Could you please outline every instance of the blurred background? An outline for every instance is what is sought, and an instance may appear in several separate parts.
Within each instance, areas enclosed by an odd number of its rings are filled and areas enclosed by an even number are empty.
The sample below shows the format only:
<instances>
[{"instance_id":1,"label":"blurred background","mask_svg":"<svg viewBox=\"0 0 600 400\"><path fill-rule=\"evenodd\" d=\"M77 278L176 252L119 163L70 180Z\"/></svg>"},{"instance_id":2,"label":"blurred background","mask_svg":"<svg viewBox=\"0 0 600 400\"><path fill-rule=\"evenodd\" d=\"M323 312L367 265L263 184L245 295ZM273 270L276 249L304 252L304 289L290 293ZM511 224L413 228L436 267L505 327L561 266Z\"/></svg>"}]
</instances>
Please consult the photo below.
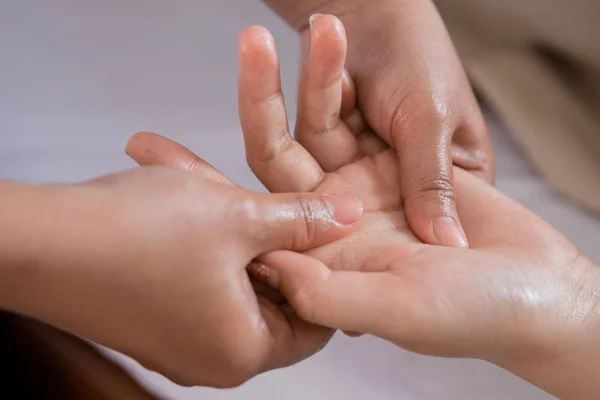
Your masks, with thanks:
<instances>
[{"instance_id":1,"label":"blurred background","mask_svg":"<svg viewBox=\"0 0 600 400\"><path fill-rule=\"evenodd\" d=\"M0 177L32 182L77 181L135 166L122 151L132 133L143 130L155 131L185 144L241 185L258 191L263 189L246 166L237 113L237 34L248 25L261 24L273 31L282 60L283 79L292 125L295 112L295 88L298 72L299 48L297 36L259 1L239 0L137 0L121 1L61 0L2 0L0 6ZM477 361L436 359L409 354L374 338L349 339L339 334L323 352L293 368L264 375L235 390L225 391L180 388L126 358L116 354L110 354L136 376L138 380L158 394L171 399L349 399L489 400L512 399L539 400L552 398L532 386L493 366ZM600 218L565 199L546 183L493 109L485 106L497 153L499 187L553 224L595 262L600 264Z\"/></svg>"}]
</instances>

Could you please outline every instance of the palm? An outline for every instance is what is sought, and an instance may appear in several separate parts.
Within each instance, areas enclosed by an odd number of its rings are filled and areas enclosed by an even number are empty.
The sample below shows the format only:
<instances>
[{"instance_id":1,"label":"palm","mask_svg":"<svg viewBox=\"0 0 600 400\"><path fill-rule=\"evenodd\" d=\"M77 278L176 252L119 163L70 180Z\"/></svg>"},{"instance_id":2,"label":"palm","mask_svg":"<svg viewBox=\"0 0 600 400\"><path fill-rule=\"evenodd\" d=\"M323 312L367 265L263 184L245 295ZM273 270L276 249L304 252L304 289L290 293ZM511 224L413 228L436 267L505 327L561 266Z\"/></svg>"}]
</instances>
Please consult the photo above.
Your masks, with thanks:
<instances>
[{"instance_id":1,"label":"palm","mask_svg":"<svg viewBox=\"0 0 600 400\"><path fill-rule=\"evenodd\" d=\"M396 158L395 152L388 149L371 156L365 156L326 175L322 182L314 189L318 193L348 193L354 195L363 202L365 214L353 234L337 241L313 250L309 254L325 262L333 269L358 270L367 271L384 270L400 257L415 249L415 244L421 243L414 235L408 226L398 186Z\"/></svg>"},{"instance_id":2,"label":"palm","mask_svg":"<svg viewBox=\"0 0 600 400\"><path fill-rule=\"evenodd\" d=\"M470 250L423 245L422 249L398 260L385 271L389 284L404 293L394 307L404 309L413 329L407 336L407 328L396 330L401 334L390 338L416 352L443 356L475 357L482 347L489 347L489 337L501 331L507 335L496 340L511 339L524 331L536 329L539 320L552 324L562 320L570 312L568 304L560 301L563 291L586 274L576 266L578 254L568 241L537 216L477 178L457 169L455 173L458 211L471 244ZM436 337L437 341L422 341L430 329L440 329L445 333ZM526 343L535 347L540 343Z\"/></svg>"}]
</instances>

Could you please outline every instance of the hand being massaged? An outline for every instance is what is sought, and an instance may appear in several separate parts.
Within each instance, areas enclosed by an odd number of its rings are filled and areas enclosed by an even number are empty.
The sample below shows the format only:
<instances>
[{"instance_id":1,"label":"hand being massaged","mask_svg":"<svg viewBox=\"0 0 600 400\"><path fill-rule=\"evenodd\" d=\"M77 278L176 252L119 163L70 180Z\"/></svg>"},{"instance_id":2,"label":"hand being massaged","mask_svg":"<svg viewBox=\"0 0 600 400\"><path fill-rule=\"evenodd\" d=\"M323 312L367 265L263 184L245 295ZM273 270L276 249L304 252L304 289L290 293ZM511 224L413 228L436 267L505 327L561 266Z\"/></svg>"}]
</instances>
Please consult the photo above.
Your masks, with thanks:
<instances>
[{"instance_id":1,"label":"hand being massaged","mask_svg":"<svg viewBox=\"0 0 600 400\"><path fill-rule=\"evenodd\" d=\"M251 272L273 287L279 289L300 317L311 323L359 334L374 334L409 350L428 355L477 358L493 362L556 394L574 393L589 394L589 385L574 389L570 383L592 378L593 372L579 371L576 376L564 371L582 360L591 360L600 353L598 344L584 348L572 344L599 330L597 318L589 317L598 311L598 270L563 237L535 215L478 178L456 167L454 173L458 212L470 243L470 249L442 247L424 244L409 229L400 190L397 153L377 136L363 133L364 121L354 113L356 93L344 70L346 39L342 23L333 16L323 16L312 23L310 49L300 82L295 140L290 136L280 82L278 58L272 36L262 27L247 28L240 36L239 112L246 145L247 160L252 170L272 193L303 192L352 194L362 202L365 214L349 235L302 253L279 251L264 254L250 267ZM143 166L160 165L207 173L201 159L180 145L150 132L136 135L128 145L128 153Z\"/></svg>"}]
</instances>

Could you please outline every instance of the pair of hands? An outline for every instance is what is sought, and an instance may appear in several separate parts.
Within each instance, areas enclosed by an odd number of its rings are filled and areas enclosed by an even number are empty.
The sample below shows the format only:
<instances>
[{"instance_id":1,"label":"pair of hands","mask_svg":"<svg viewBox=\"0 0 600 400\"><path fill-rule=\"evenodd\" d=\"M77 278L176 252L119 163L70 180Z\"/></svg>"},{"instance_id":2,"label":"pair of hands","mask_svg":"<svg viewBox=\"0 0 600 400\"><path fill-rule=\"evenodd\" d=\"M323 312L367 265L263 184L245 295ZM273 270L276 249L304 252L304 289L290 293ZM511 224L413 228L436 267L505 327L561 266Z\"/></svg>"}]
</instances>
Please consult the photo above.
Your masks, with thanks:
<instances>
[{"instance_id":1,"label":"pair of hands","mask_svg":"<svg viewBox=\"0 0 600 400\"><path fill-rule=\"evenodd\" d=\"M390 108L367 104L379 91L364 95L366 75L348 61L353 81L344 72L346 45L343 26L330 15L315 20L300 93L297 141L290 140L280 88L278 65L272 38L261 28L250 28L241 35L240 111L250 167L272 192L312 192L275 195L251 193L236 186L188 150L155 134L138 134L128 145L128 153L143 165L160 165L73 186L38 188L33 199L42 199L50 214L36 216L38 239L32 242L28 258L18 263L29 273L14 272L9 286L2 289L3 305L126 353L181 384L227 387L239 384L261 372L297 362L323 347L335 328L381 336L403 347L420 353L487 359L534 381L526 364L564 356L564 342L586 335L593 307L595 276L589 263L551 227L480 180L456 168L450 182L457 193L457 208L472 248L447 248L424 244L411 232L416 231L428 243L455 241L456 231L447 223L434 234L431 213L456 220L448 189L418 191L413 181L430 182L415 172L430 162L413 162L405 168L407 152L420 144L416 138L394 141L376 122L375 113ZM448 129L441 143L435 138L437 170L445 155L455 129ZM418 206L419 193L433 193L432 208ZM404 211L412 206L424 225L410 223ZM413 91L398 90L402 105L411 104ZM252 269L264 284L249 279L245 266L258 259ZM442 104L457 104L452 96L439 98L437 89L429 93ZM402 121L411 111L398 112L381 119ZM62 225L61 241L54 236L57 220ZM292 307L268 286L279 288ZM399 78L379 71L384 80ZM366 126L371 125L381 136L374 135ZM422 123L432 116L422 112ZM463 82L439 78L439 82Z\"/></svg>"},{"instance_id":2,"label":"pair of hands","mask_svg":"<svg viewBox=\"0 0 600 400\"><path fill-rule=\"evenodd\" d=\"M203 343L197 353L193 335L184 341L192 354L206 354L204 346L232 361L227 367L239 383L263 370L292 363L319 349L333 333L316 325L353 332L374 334L415 352L440 356L481 358L493 362L541 385L534 365L549 359L566 359L574 355L567 343L587 335L589 315L594 313L596 280L594 268L559 234L540 219L481 180L457 168L454 173L458 212L470 242L470 249L443 247L424 244L414 236L408 224L401 194L398 155L377 136L359 131L365 122L357 118L354 87L344 72L346 41L342 24L330 15L313 21L311 47L301 82L295 142L289 135L279 78L279 67L273 39L263 28L248 28L240 37L240 113L250 167L271 192L345 193L361 200L363 217L329 243L306 242L292 250L313 248L301 254L287 251L265 252L251 268L255 276L281 291L293 309L263 286L258 285L259 312L250 313L276 338L279 332L293 332L294 341L266 341L258 347L251 334L238 337L238 347L226 341ZM200 178L218 176L220 182L228 181L187 149L156 134L139 134L129 143L128 153L143 166L159 165L187 170ZM228 324L210 324L215 337L240 329L235 315L224 314L213 298L206 304ZM202 265L201 270L228 284L229 270ZM255 295L249 290L236 297L235 281L228 300L247 301ZM229 267L248 284L244 262ZM198 371L211 362L198 356ZM350 223L361 214L355 208L346 222ZM229 256L215 249L215 257ZM194 383L203 382L200 373ZM347 208L352 200L344 199Z\"/></svg>"}]
</instances>

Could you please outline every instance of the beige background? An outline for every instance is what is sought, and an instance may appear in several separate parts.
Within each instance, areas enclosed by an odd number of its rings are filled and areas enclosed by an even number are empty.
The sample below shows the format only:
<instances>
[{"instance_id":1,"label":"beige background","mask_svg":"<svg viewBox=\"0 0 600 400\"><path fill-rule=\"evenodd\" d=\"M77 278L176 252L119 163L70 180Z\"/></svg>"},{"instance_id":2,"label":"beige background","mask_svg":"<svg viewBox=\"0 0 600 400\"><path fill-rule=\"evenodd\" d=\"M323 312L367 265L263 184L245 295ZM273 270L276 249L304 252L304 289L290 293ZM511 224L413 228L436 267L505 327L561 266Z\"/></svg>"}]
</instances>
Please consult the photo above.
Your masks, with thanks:
<instances>
[{"instance_id":1,"label":"beige background","mask_svg":"<svg viewBox=\"0 0 600 400\"><path fill-rule=\"evenodd\" d=\"M296 37L257 0L131 0L127 1L105 0L0 0L0 176L35 182L53 180L79 180L133 166L122 151L129 135L139 130L154 130L182 141L238 182L253 189L261 188L245 165L236 109L236 41L238 32L249 24L264 24L274 31L283 61L284 79L291 115L295 113L293 100L298 58ZM220 392L204 389L182 389L141 368L133 362L118 356L142 380L169 399L328 399L498 400L503 399L543 400L551 397L524 382L492 366L477 361L433 359L410 354L370 337L354 340L339 336L319 355L291 369L267 374L234 391ZM600 220L565 202L540 180L499 124L491 121L499 157L498 186L538 212L571 238L587 255L600 262L597 240L600 235Z\"/></svg>"}]
</instances>

